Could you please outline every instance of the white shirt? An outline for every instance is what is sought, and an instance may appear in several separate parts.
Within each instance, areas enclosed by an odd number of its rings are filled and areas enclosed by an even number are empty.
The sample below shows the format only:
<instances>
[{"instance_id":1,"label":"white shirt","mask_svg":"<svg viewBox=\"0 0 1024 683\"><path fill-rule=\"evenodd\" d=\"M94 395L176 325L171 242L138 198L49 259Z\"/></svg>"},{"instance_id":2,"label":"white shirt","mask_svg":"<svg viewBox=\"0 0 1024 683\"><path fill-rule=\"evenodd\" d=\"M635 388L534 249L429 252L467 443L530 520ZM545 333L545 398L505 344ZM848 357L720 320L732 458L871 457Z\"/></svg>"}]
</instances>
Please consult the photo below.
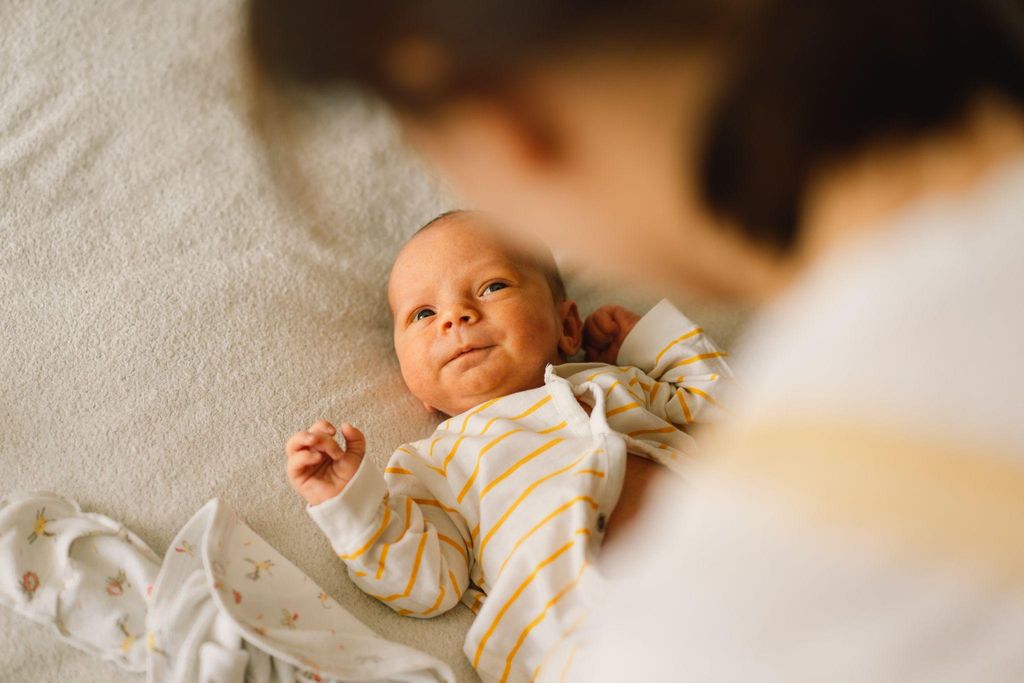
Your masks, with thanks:
<instances>
[{"instance_id":1,"label":"white shirt","mask_svg":"<svg viewBox=\"0 0 1024 683\"><path fill-rule=\"evenodd\" d=\"M531 680L548 656L568 658L571 652L553 653L552 648L579 626L593 600L584 578L598 553L606 524L621 491L627 451L646 456L678 471L693 449L692 438L679 428L717 412L716 392L731 371L701 329L663 301L636 324L619 351L620 367L594 363L547 366L544 386L491 400L443 422L431 437L397 448L383 476L367 458L340 495L308 509L360 587L400 613L420 617L436 616L464 599L478 615L466 638L465 653L484 680Z\"/></svg>"},{"instance_id":2,"label":"white shirt","mask_svg":"<svg viewBox=\"0 0 1024 683\"><path fill-rule=\"evenodd\" d=\"M662 502L641 535L612 556L622 578L614 583L572 672L575 681L750 680L992 681L1024 679L1024 313L1024 164L1024 160L993 174L965 196L922 202L870 235L825 259L759 321L739 362L745 395L707 467L684 492Z\"/></svg>"}]
</instances>

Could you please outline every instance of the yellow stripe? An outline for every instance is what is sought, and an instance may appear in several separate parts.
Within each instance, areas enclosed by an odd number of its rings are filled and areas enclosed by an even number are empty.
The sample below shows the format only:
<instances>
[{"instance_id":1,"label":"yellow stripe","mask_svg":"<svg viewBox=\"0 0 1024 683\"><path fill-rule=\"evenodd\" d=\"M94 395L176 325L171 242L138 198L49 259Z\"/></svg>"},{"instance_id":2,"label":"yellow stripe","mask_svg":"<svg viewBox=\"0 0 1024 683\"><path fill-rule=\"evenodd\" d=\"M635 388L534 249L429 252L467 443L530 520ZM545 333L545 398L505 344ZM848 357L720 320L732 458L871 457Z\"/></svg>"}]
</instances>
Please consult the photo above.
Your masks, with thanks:
<instances>
[{"instance_id":1,"label":"yellow stripe","mask_svg":"<svg viewBox=\"0 0 1024 683\"><path fill-rule=\"evenodd\" d=\"M693 337L704 332L702 328L698 327L675 339L660 351L656 357L654 365L657 366L664 354L668 352L674 345L680 342Z\"/></svg>"},{"instance_id":2,"label":"yellow stripe","mask_svg":"<svg viewBox=\"0 0 1024 683\"><path fill-rule=\"evenodd\" d=\"M466 550L463 544L457 542L453 539L446 535L438 534L438 539L450 545L460 552L464 559L468 561L468 555Z\"/></svg>"},{"instance_id":3,"label":"yellow stripe","mask_svg":"<svg viewBox=\"0 0 1024 683\"><path fill-rule=\"evenodd\" d=\"M458 509L447 506L435 499L417 498L411 499L416 503L420 505L433 506L438 507L449 513L458 513Z\"/></svg>"},{"instance_id":4,"label":"yellow stripe","mask_svg":"<svg viewBox=\"0 0 1024 683\"><path fill-rule=\"evenodd\" d=\"M407 597L410 593L417 577L425 545L427 538L427 534L422 534L421 538L415 558L411 575L404 592L400 594L395 594L384 597L374 595L374 597L384 602L388 602Z\"/></svg>"},{"instance_id":5,"label":"yellow stripe","mask_svg":"<svg viewBox=\"0 0 1024 683\"><path fill-rule=\"evenodd\" d=\"M670 433L679 430L672 426L667 426L656 429L645 429L637 430L628 433L628 436L633 437L645 434Z\"/></svg>"},{"instance_id":6,"label":"yellow stripe","mask_svg":"<svg viewBox=\"0 0 1024 683\"><path fill-rule=\"evenodd\" d=\"M486 402L482 404L468 413L466 415L458 432L458 434L463 434L467 427L469 419L473 416L493 405L504 397L502 396Z\"/></svg>"},{"instance_id":7,"label":"yellow stripe","mask_svg":"<svg viewBox=\"0 0 1024 683\"><path fill-rule=\"evenodd\" d=\"M605 472L593 469L584 469L576 472L575 474L590 474L596 477L601 478L605 477Z\"/></svg>"},{"instance_id":8,"label":"yellow stripe","mask_svg":"<svg viewBox=\"0 0 1024 683\"><path fill-rule=\"evenodd\" d=\"M699 354L694 356L677 362L673 364L666 369L667 370L701 361L702 360L724 357L728 355L726 352L710 352L712 353Z\"/></svg>"},{"instance_id":9,"label":"yellow stripe","mask_svg":"<svg viewBox=\"0 0 1024 683\"><path fill-rule=\"evenodd\" d=\"M480 658L487 642L493 634L503 617L512 605L532 582L539 572L552 563L574 545L575 541L570 541L562 546L538 564L521 583L501 608L495 617L490 626L479 642L474 656L473 663L474 668L478 668Z\"/></svg>"},{"instance_id":10,"label":"yellow stripe","mask_svg":"<svg viewBox=\"0 0 1024 683\"><path fill-rule=\"evenodd\" d=\"M480 499L482 500L484 496L498 484L531 460L563 441L563 438L555 438L545 444L532 452L517 462L483 488L480 493Z\"/></svg>"},{"instance_id":11,"label":"yellow stripe","mask_svg":"<svg viewBox=\"0 0 1024 683\"><path fill-rule=\"evenodd\" d=\"M688 392L694 394L703 398L708 402L717 407L724 410L720 404L711 396L702 390L696 387L685 387L684 385L683 389Z\"/></svg>"},{"instance_id":12,"label":"yellow stripe","mask_svg":"<svg viewBox=\"0 0 1024 683\"><path fill-rule=\"evenodd\" d=\"M507 419L510 421L515 421L523 418L531 414L551 400L551 396L547 395L528 409L518 415L507 418L503 418L499 416L494 417L489 420L481 432L481 435L486 434L490 427L496 420L503 419Z\"/></svg>"},{"instance_id":13,"label":"yellow stripe","mask_svg":"<svg viewBox=\"0 0 1024 683\"><path fill-rule=\"evenodd\" d=\"M382 535L388 524L391 513L391 507L385 507L385 511L381 525L369 540L363 546L353 553L347 554L338 554L339 558L343 560L350 560L358 558L368 550L378 539Z\"/></svg>"},{"instance_id":14,"label":"yellow stripe","mask_svg":"<svg viewBox=\"0 0 1024 683\"><path fill-rule=\"evenodd\" d=\"M448 575L455 594L458 595L460 592L457 580L452 571L449 568Z\"/></svg>"},{"instance_id":15,"label":"yellow stripe","mask_svg":"<svg viewBox=\"0 0 1024 683\"><path fill-rule=\"evenodd\" d=\"M618 380L608 387L608 388L605 392L605 397L607 398L614 389L616 387L620 385L622 381Z\"/></svg>"},{"instance_id":16,"label":"yellow stripe","mask_svg":"<svg viewBox=\"0 0 1024 683\"><path fill-rule=\"evenodd\" d=\"M499 436L492 440L483 447L478 454L473 470L457 497L457 501L461 503L466 494L476 479L483 456L494 446L506 438L523 430L518 428L509 431Z\"/></svg>"},{"instance_id":17,"label":"yellow stripe","mask_svg":"<svg viewBox=\"0 0 1024 683\"><path fill-rule=\"evenodd\" d=\"M386 558L388 554L390 548L390 544L383 546L379 560L378 567L375 577L376 580L380 580L385 568Z\"/></svg>"},{"instance_id":18,"label":"yellow stripe","mask_svg":"<svg viewBox=\"0 0 1024 683\"><path fill-rule=\"evenodd\" d=\"M610 417L619 414L623 413L638 407L641 405L639 402L633 402L608 411L606 413L606 417Z\"/></svg>"},{"instance_id":19,"label":"yellow stripe","mask_svg":"<svg viewBox=\"0 0 1024 683\"><path fill-rule=\"evenodd\" d=\"M559 679L560 683L565 681L572 662L577 652L579 647L578 645L574 645L570 652L562 671Z\"/></svg>"},{"instance_id":20,"label":"yellow stripe","mask_svg":"<svg viewBox=\"0 0 1024 683\"><path fill-rule=\"evenodd\" d=\"M439 585L439 593L437 599L432 607L420 613L425 616L437 610L443 600L446 590L442 581Z\"/></svg>"},{"instance_id":21,"label":"yellow stripe","mask_svg":"<svg viewBox=\"0 0 1024 683\"><path fill-rule=\"evenodd\" d=\"M506 511L502 515L481 542L480 549L478 555L478 561L482 567L483 561L483 553L489 541L518 506L539 486L546 481L573 468L587 456L582 456L567 466L542 477L527 487ZM479 533L479 524L476 529Z\"/></svg>"},{"instance_id":22,"label":"yellow stripe","mask_svg":"<svg viewBox=\"0 0 1024 683\"><path fill-rule=\"evenodd\" d=\"M580 495L564 503L543 518L528 531L519 538L502 563L500 567L495 581L499 580L504 568L507 563L518 549L531 535L556 516L568 509L578 502L582 501L586 503L596 510L598 507L598 503L590 497Z\"/></svg>"},{"instance_id":23,"label":"yellow stripe","mask_svg":"<svg viewBox=\"0 0 1024 683\"><path fill-rule=\"evenodd\" d=\"M404 468L398 467L385 467L385 473L394 474L410 475L413 474L410 470Z\"/></svg>"},{"instance_id":24,"label":"yellow stripe","mask_svg":"<svg viewBox=\"0 0 1024 683\"><path fill-rule=\"evenodd\" d=\"M681 392L676 392L676 395L683 412L683 414L688 424L693 421L692 415L683 396Z\"/></svg>"},{"instance_id":25,"label":"yellow stripe","mask_svg":"<svg viewBox=\"0 0 1024 683\"><path fill-rule=\"evenodd\" d=\"M411 456L418 457L416 453L410 450L404 446L401 446L396 449L401 452L402 452Z\"/></svg>"},{"instance_id":26,"label":"yellow stripe","mask_svg":"<svg viewBox=\"0 0 1024 683\"><path fill-rule=\"evenodd\" d=\"M447 473L447 468L451 460L454 458L457 451L465 436L460 436L456 440L451 449L449 453L443 462L443 470L446 475Z\"/></svg>"},{"instance_id":27,"label":"yellow stripe","mask_svg":"<svg viewBox=\"0 0 1024 683\"><path fill-rule=\"evenodd\" d=\"M736 490L742 485L780 493L787 505L837 538L868 538L890 553L892 561L908 562L915 566L951 567L1001 590L1019 593L1024 584L1024 546L1021 542L1020 520L1024 518L1024 475L1018 454L1004 444L915 433L877 427L862 418L855 427L841 422L793 421L759 426L735 437L724 433L716 451L723 455L715 481L725 481Z\"/></svg>"},{"instance_id":28,"label":"yellow stripe","mask_svg":"<svg viewBox=\"0 0 1024 683\"><path fill-rule=\"evenodd\" d=\"M433 461L434 457L434 449L436 445L442 438L440 436L433 439L429 447L428 454L430 460Z\"/></svg>"},{"instance_id":29,"label":"yellow stripe","mask_svg":"<svg viewBox=\"0 0 1024 683\"><path fill-rule=\"evenodd\" d=\"M506 681L509 675L512 663L516 655L524 642L530 631L544 619L550 609L577 585L588 565L585 562L581 567L576 577L552 598L546 604L538 616L533 619L522 631L514 646L507 656L505 668L501 677L501 681Z\"/></svg>"},{"instance_id":30,"label":"yellow stripe","mask_svg":"<svg viewBox=\"0 0 1024 683\"><path fill-rule=\"evenodd\" d=\"M537 432L540 434L549 434L559 430L563 428L568 424L564 421L550 428Z\"/></svg>"},{"instance_id":31,"label":"yellow stripe","mask_svg":"<svg viewBox=\"0 0 1024 683\"><path fill-rule=\"evenodd\" d=\"M608 374L614 371L613 369L606 369L595 373L585 378L585 381L591 381L598 377L603 375Z\"/></svg>"},{"instance_id":32,"label":"yellow stripe","mask_svg":"<svg viewBox=\"0 0 1024 683\"><path fill-rule=\"evenodd\" d=\"M382 548L377 571L375 579L379 580L385 570L386 558L392 544L398 542L403 538L410 528L412 507L413 502L411 498L406 498L405 526L400 536L395 541L385 544Z\"/></svg>"}]
</instances>

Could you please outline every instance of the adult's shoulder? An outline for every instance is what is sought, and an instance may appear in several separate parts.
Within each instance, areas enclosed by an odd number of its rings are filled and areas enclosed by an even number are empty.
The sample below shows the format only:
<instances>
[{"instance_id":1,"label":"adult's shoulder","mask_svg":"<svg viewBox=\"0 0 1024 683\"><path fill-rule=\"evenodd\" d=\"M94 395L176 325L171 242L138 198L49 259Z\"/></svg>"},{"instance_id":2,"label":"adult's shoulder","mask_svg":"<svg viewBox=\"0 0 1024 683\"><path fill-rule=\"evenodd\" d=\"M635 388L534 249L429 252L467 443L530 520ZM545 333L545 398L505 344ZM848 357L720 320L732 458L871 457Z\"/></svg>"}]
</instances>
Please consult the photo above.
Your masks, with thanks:
<instances>
[{"instance_id":1,"label":"adult's shoulder","mask_svg":"<svg viewBox=\"0 0 1024 683\"><path fill-rule=\"evenodd\" d=\"M1018 352L1020 336L1024 336L1024 308L1020 304L1024 275L1019 256L1024 253L1024 162L996 172L968 194L921 202L879 228L872 235L825 258L786 296L762 316L739 355L738 375L747 385L746 417L758 421L818 417L913 425L922 430L952 431L1016 445L1024 444L1024 431L1017 388L1024 384L1024 357Z\"/></svg>"}]
</instances>

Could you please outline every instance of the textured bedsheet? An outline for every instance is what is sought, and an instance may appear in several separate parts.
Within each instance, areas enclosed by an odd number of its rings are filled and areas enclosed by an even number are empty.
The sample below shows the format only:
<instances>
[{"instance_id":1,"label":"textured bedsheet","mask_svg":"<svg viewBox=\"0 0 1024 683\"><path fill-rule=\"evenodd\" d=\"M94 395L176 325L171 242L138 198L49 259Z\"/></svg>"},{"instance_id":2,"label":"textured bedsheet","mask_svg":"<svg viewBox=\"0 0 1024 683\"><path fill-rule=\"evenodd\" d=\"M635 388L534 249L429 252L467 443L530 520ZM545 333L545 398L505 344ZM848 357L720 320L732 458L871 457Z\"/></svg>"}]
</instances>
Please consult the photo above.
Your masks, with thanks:
<instances>
[{"instance_id":1,"label":"textured bedsheet","mask_svg":"<svg viewBox=\"0 0 1024 683\"><path fill-rule=\"evenodd\" d=\"M210 497L222 497L257 532L366 624L393 640L422 649L449 662L461 680L475 680L460 648L471 614L462 606L428 622L400 617L355 589L284 479L283 444L287 435L319 417L355 422L368 434L371 455L383 463L394 446L427 433L435 422L405 393L392 353L383 284L394 248L416 227L452 202L399 144L392 125L377 107L354 96L339 96L329 109L298 104L296 146L303 177L316 180L298 189L317 212L302 212L278 190L294 171L263 144L242 53L241 4L233 0L142 3L132 0L4 0L0 5L0 279L0 490L55 490L127 525L161 554L177 531ZM121 681L139 679L58 642L46 629L0 609L0 681ZM739 316L685 305L684 309L727 344ZM610 291L573 277L569 285L586 310ZM657 297L634 292L616 299L639 307Z\"/></svg>"}]
</instances>

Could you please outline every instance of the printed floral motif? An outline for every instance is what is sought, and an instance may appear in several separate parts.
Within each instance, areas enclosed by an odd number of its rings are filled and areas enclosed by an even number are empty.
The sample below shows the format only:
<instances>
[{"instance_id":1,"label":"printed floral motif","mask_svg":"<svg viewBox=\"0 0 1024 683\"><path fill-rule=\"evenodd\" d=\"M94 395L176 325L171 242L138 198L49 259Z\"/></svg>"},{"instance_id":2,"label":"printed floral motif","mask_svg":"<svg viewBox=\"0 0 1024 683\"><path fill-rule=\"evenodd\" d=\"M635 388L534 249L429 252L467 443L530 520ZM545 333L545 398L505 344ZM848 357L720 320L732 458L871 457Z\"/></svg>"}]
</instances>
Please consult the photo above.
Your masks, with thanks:
<instances>
[{"instance_id":1,"label":"printed floral motif","mask_svg":"<svg viewBox=\"0 0 1024 683\"><path fill-rule=\"evenodd\" d=\"M239 604L242 600L242 594L237 590L232 589L233 598L235 603L235 604Z\"/></svg>"},{"instance_id":2,"label":"printed floral motif","mask_svg":"<svg viewBox=\"0 0 1024 683\"><path fill-rule=\"evenodd\" d=\"M280 623L287 628L294 629L296 626L296 622L299 618L299 613L293 613L286 609L282 609L282 617Z\"/></svg>"},{"instance_id":3,"label":"printed floral motif","mask_svg":"<svg viewBox=\"0 0 1024 683\"><path fill-rule=\"evenodd\" d=\"M175 552L182 553L186 553L190 557L194 557L194 549L190 542L184 539L180 545L175 547Z\"/></svg>"},{"instance_id":4,"label":"printed floral motif","mask_svg":"<svg viewBox=\"0 0 1024 683\"><path fill-rule=\"evenodd\" d=\"M22 576L19 587L28 600L32 600L40 585L38 575L34 572L29 571Z\"/></svg>"},{"instance_id":5,"label":"printed floral motif","mask_svg":"<svg viewBox=\"0 0 1024 683\"><path fill-rule=\"evenodd\" d=\"M147 632L146 647L149 652L152 652L166 657L167 653L158 647L156 635L154 632Z\"/></svg>"},{"instance_id":6,"label":"printed floral motif","mask_svg":"<svg viewBox=\"0 0 1024 683\"><path fill-rule=\"evenodd\" d=\"M123 595L125 586L130 587L124 570L119 568L118 573L113 577L108 577L107 580L106 591L108 595L116 597Z\"/></svg>"},{"instance_id":7,"label":"printed floral motif","mask_svg":"<svg viewBox=\"0 0 1024 683\"><path fill-rule=\"evenodd\" d=\"M130 632L127 626L129 615L125 614L115 623L123 635L120 645L120 650L122 655L126 655L131 648L133 647L138 637Z\"/></svg>"},{"instance_id":8,"label":"printed floral motif","mask_svg":"<svg viewBox=\"0 0 1024 683\"><path fill-rule=\"evenodd\" d=\"M331 602L331 598L326 592L322 592L317 596L321 604L324 609L331 609L332 605Z\"/></svg>"},{"instance_id":9,"label":"printed floral motif","mask_svg":"<svg viewBox=\"0 0 1024 683\"><path fill-rule=\"evenodd\" d=\"M55 520L45 518L45 507L37 511L33 529L33 531L29 534L27 539L30 544L35 542L39 537L54 537L54 533L47 531L46 527L47 523Z\"/></svg>"},{"instance_id":10,"label":"printed floral motif","mask_svg":"<svg viewBox=\"0 0 1024 683\"><path fill-rule=\"evenodd\" d=\"M254 581L258 581L261 575L261 571L266 573L268 576L272 576L271 569L275 564L270 559L258 562L250 558L245 558L245 561L253 565L253 571L246 574L246 577Z\"/></svg>"}]
</instances>

